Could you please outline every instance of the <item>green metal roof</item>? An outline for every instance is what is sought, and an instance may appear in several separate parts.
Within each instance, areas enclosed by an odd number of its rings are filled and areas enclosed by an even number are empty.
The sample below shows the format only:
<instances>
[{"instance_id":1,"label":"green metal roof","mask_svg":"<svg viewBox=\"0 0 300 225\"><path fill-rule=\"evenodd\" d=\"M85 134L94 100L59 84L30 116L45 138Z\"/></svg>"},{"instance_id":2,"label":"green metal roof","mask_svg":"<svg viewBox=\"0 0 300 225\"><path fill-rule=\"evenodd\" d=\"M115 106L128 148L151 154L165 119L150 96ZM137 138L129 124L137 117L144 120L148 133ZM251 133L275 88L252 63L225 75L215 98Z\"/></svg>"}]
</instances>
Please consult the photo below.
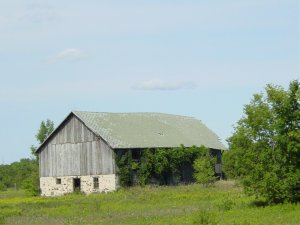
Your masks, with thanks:
<instances>
[{"instance_id":1,"label":"green metal roof","mask_svg":"<svg viewBox=\"0 0 300 225\"><path fill-rule=\"evenodd\" d=\"M167 114L159 113L110 113L88 112L74 111L73 113L90 129L97 135L101 136L112 148L138 148L177 147L182 144L187 147L190 147L194 145L199 146L203 145L210 148L225 150L225 146L220 142L218 136L209 129L200 121L194 118L190 117Z\"/></svg>"}]
</instances>

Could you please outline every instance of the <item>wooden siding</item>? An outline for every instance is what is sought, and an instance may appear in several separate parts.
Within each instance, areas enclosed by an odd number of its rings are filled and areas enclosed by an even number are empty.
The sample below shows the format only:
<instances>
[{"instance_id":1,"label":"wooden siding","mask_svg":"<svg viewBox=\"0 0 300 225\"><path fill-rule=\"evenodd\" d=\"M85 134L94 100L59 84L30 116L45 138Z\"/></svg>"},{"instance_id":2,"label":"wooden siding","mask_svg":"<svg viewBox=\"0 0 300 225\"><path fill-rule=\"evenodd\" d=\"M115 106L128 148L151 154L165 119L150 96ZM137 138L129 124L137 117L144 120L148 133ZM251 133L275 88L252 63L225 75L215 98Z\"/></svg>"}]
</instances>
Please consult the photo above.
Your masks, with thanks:
<instances>
[{"instance_id":1,"label":"wooden siding","mask_svg":"<svg viewBox=\"0 0 300 225\"><path fill-rule=\"evenodd\" d=\"M111 174L115 173L115 166L113 154L113 150L103 141L96 136L79 120L74 115L66 121L53 137L41 150L39 154L40 172L40 177L59 176L67 176L78 175L78 176L102 174Z\"/></svg>"}]
</instances>

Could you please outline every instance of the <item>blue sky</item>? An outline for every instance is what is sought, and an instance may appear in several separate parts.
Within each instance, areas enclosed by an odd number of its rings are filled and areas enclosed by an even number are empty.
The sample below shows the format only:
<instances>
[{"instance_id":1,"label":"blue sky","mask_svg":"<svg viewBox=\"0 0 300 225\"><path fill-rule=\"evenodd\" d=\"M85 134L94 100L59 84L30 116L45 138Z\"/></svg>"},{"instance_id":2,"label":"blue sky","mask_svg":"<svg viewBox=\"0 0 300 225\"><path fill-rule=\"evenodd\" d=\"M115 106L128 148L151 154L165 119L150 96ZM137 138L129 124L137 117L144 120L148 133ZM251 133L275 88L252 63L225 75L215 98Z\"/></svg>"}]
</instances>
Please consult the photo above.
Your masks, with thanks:
<instances>
[{"instance_id":1,"label":"blue sky","mask_svg":"<svg viewBox=\"0 0 300 225\"><path fill-rule=\"evenodd\" d=\"M225 141L233 131L233 125L242 117L243 105L248 103L254 93L261 92L267 83L271 83L287 87L289 82L300 77L300 4L298 0L258 0L168 1L107 1L91 0L87 1L27 0L1 0L0 15L0 125L0 163L9 163L30 156L30 145L36 144L35 135L41 121L50 118L57 126L71 110L110 112L161 112L193 116L201 120Z\"/></svg>"}]
</instances>

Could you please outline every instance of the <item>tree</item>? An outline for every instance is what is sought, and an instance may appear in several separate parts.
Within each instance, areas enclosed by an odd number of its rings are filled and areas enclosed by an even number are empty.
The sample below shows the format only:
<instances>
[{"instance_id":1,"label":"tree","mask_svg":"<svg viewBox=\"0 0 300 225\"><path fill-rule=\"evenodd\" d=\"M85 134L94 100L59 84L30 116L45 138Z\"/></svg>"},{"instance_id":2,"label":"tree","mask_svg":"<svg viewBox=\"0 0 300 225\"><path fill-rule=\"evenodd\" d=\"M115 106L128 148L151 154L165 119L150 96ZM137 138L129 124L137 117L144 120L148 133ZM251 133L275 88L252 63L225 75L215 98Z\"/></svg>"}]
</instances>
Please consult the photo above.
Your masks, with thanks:
<instances>
[{"instance_id":1,"label":"tree","mask_svg":"<svg viewBox=\"0 0 300 225\"><path fill-rule=\"evenodd\" d=\"M31 147L31 151L32 155L36 158L33 161L32 170L29 176L26 177L22 183L22 186L26 191L29 195L33 195L34 196L39 194L39 179L38 166L37 153L36 154L37 147L36 147L32 145ZM53 132L54 128L54 122L48 119L46 121L42 121L40 125L39 129L35 137L36 137L37 140L39 144L42 144L51 133Z\"/></svg>"},{"instance_id":2,"label":"tree","mask_svg":"<svg viewBox=\"0 0 300 225\"><path fill-rule=\"evenodd\" d=\"M278 203L286 201L293 202L298 202L300 199L300 84L298 80L290 82L289 89L285 91L281 86L268 85L265 89L266 94L255 94L251 102L244 107L244 115L238 122L233 135L228 139L230 151L224 155L224 169L226 174L233 177L237 177L241 179L246 191L265 198L270 203Z\"/></svg>"},{"instance_id":3,"label":"tree","mask_svg":"<svg viewBox=\"0 0 300 225\"><path fill-rule=\"evenodd\" d=\"M0 165L0 191L9 188L22 188L30 195L38 195L39 191L39 186L38 161L35 153L37 148L31 145L31 151L34 156L34 159L22 159L18 162L14 162L9 165ZM36 136L37 140L39 144L43 143L46 138L51 134L54 129L54 124L51 120L47 119L46 122L42 121L39 129Z\"/></svg>"},{"instance_id":4,"label":"tree","mask_svg":"<svg viewBox=\"0 0 300 225\"><path fill-rule=\"evenodd\" d=\"M53 132L54 128L54 122L49 119L45 120L47 121L42 121L40 125L40 127L37 134L36 135L36 139L38 140L39 144L42 144L49 135Z\"/></svg>"},{"instance_id":5,"label":"tree","mask_svg":"<svg viewBox=\"0 0 300 225\"><path fill-rule=\"evenodd\" d=\"M38 144L42 144L49 135L53 132L54 128L54 122L49 119L45 120L47 121L42 121L40 125L39 129L35 137L38 142ZM31 152L34 157L38 156L36 154L37 147L36 147L32 145L31 148Z\"/></svg>"},{"instance_id":6,"label":"tree","mask_svg":"<svg viewBox=\"0 0 300 225\"><path fill-rule=\"evenodd\" d=\"M18 162L14 162L8 165L0 165L0 190L5 190L8 188L24 188L24 184L28 179L34 175L37 177L37 182L38 180L38 165L36 160L34 159L22 159Z\"/></svg>"}]
</instances>

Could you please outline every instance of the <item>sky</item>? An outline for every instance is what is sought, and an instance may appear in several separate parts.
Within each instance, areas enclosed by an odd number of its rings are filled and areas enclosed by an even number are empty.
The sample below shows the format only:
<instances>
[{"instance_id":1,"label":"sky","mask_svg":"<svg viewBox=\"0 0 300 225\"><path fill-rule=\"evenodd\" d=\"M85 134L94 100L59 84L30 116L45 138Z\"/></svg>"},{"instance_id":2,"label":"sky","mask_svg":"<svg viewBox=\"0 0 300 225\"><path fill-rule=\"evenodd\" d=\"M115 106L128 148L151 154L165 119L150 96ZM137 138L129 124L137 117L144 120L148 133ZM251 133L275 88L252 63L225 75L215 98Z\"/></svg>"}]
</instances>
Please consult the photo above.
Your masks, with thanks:
<instances>
[{"instance_id":1,"label":"sky","mask_svg":"<svg viewBox=\"0 0 300 225\"><path fill-rule=\"evenodd\" d=\"M195 117L200 120L216 133L224 144L234 130L234 125L243 115L243 106L249 103L254 93L263 92L265 85L271 83L287 88L290 81L300 78L300 0L215 0L211 1L195 0L167 0L163 1L127 0L90 0L86 1L72 0L0 0L0 139L0 164L7 164L30 156L30 145L38 145L35 136L42 120L51 119L57 126L73 110L104 112L161 112Z\"/></svg>"}]
</instances>

